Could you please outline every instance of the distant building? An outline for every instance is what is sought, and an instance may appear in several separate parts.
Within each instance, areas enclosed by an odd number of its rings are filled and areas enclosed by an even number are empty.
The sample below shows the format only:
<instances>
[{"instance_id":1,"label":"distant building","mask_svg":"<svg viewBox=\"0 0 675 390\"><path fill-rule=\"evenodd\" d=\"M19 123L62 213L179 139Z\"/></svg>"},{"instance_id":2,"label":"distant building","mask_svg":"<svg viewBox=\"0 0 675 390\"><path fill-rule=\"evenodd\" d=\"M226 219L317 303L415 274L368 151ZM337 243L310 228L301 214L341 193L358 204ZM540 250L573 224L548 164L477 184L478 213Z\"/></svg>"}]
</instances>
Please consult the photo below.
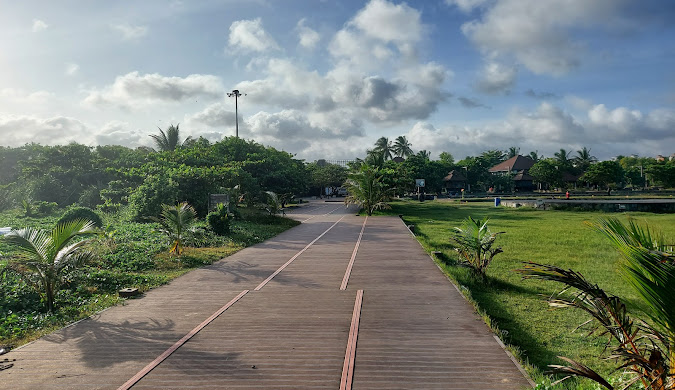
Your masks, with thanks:
<instances>
[{"instance_id":1,"label":"distant building","mask_svg":"<svg viewBox=\"0 0 675 390\"><path fill-rule=\"evenodd\" d=\"M466 188L467 181L466 177L459 172L452 169L447 176L442 179L445 183L445 188L450 192L458 191Z\"/></svg>"},{"instance_id":2,"label":"distant building","mask_svg":"<svg viewBox=\"0 0 675 390\"><path fill-rule=\"evenodd\" d=\"M534 160L527 156L517 155L489 169L489 172L493 174L500 175L515 174L513 178L515 191L532 191L535 187L533 181L533 177L528 174L529 169L535 164Z\"/></svg>"}]
</instances>

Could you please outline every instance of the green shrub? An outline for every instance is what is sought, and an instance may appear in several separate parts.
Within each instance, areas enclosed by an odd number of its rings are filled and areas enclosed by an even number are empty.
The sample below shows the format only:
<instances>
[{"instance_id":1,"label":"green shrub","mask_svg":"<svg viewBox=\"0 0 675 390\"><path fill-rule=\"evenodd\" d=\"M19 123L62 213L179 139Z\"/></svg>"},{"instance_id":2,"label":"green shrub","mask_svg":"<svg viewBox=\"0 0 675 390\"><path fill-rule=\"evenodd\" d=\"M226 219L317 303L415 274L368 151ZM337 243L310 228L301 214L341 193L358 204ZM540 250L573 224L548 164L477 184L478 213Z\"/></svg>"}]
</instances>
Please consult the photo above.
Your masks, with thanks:
<instances>
[{"instance_id":1,"label":"green shrub","mask_svg":"<svg viewBox=\"0 0 675 390\"><path fill-rule=\"evenodd\" d=\"M230 233L230 220L227 208L222 204L218 204L216 210L208 214L206 219L212 231L219 235L226 235Z\"/></svg>"},{"instance_id":2,"label":"green shrub","mask_svg":"<svg viewBox=\"0 0 675 390\"><path fill-rule=\"evenodd\" d=\"M54 202L38 201L37 202L33 202L33 206L36 211L37 209L37 213L41 215L51 215L56 212L58 208L58 204Z\"/></svg>"},{"instance_id":3,"label":"green shrub","mask_svg":"<svg viewBox=\"0 0 675 390\"><path fill-rule=\"evenodd\" d=\"M158 215L162 212L162 204L174 204L178 199L178 186L176 182L165 176L149 176L144 183L134 190L129 197L129 203L133 221L140 221L147 220Z\"/></svg>"},{"instance_id":4,"label":"green shrub","mask_svg":"<svg viewBox=\"0 0 675 390\"><path fill-rule=\"evenodd\" d=\"M56 224L68 221L72 221L78 219L88 220L93 221L96 227L102 227L103 225L101 218L96 212L89 208L85 207L74 207L67 210L59 220Z\"/></svg>"}]
</instances>

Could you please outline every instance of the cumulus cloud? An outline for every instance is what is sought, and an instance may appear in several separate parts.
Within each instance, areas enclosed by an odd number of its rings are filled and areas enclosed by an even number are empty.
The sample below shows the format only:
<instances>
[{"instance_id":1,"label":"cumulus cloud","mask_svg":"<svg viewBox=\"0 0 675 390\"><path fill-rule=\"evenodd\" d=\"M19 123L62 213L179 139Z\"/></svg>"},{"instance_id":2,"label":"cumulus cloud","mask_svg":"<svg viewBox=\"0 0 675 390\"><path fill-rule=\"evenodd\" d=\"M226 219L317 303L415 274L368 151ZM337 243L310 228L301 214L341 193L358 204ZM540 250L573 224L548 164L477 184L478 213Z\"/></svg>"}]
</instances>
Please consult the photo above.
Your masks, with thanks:
<instances>
[{"instance_id":1,"label":"cumulus cloud","mask_svg":"<svg viewBox=\"0 0 675 390\"><path fill-rule=\"evenodd\" d=\"M252 20L241 20L233 22L230 27L229 43L230 47L246 51L263 52L269 50L278 50L279 46L275 41L264 29L260 17Z\"/></svg>"},{"instance_id":2,"label":"cumulus cloud","mask_svg":"<svg viewBox=\"0 0 675 390\"><path fill-rule=\"evenodd\" d=\"M148 28L145 26L136 26L126 23L122 24L114 24L110 26L113 30L121 34L125 40L131 40L138 39L148 34Z\"/></svg>"},{"instance_id":3,"label":"cumulus cloud","mask_svg":"<svg viewBox=\"0 0 675 390\"><path fill-rule=\"evenodd\" d=\"M0 89L0 101L2 101L6 104L29 104L27 105L44 104L54 97L53 93L46 91L42 91L28 92L20 89L10 88Z\"/></svg>"},{"instance_id":4,"label":"cumulus cloud","mask_svg":"<svg viewBox=\"0 0 675 390\"><path fill-rule=\"evenodd\" d=\"M468 13L474 10L474 9L479 8L484 6L492 0L445 0L445 3L449 5L458 7L461 10Z\"/></svg>"},{"instance_id":5,"label":"cumulus cloud","mask_svg":"<svg viewBox=\"0 0 675 390\"><path fill-rule=\"evenodd\" d=\"M490 108L478 101L467 97L458 97L457 99L463 107L470 108Z\"/></svg>"},{"instance_id":6,"label":"cumulus cloud","mask_svg":"<svg viewBox=\"0 0 675 390\"><path fill-rule=\"evenodd\" d=\"M46 30L49 26L47 23L41 20L37 19L33 19L32 30L32 32L36 33L39 32Z\"/></svg>"},{"instance_id":7,"label":"cumulus cloud","mask_svg":"<svg viewBox=\"0 0 675 390\"><path fill-rule=\"evenodd\" d=\"M515 83L517 75L517 71L515 67L511 67L495 62L489 62L483 68L476 86L479 91L491 94L508 93Z\"/></svg>"},{"instance_id":8,"label":"cumulus cloud","mask_svg":"<svg viewBox=\"0 0 675 390\"><path fill-rule=\"evenodd\" d=\"M19 146L32 142L51 145L64 144L71 142L87 143L92 141L90 134L92 133L90 128L82 122L74 118L61 116L46 118L42 118L24 115L10 115L8 116L0 116L0 133L4 145L15 147Z\"/></svg>"},{"instance_id":9,"label":"cumulus cloud","mask_svg":"<svg viewBox=\"0 0 675 390\"><path fill-rule=\"evenodd\" d=\"M224 103L220 102L208 106L202 111L186 117L187 122L197 122L212 127L235 127L235 112L231 110L229 106L227 108Z\"/></svg>"},{"instance_id":10,"label":"cumulus cloud","mask_svg":"<svg viewBox=\"0 0 675 390\"><path fill-rule=\"evenodd\" d=\"M675 126L675 109L657 109L646 113L621 107L609 109L603 104L594 105L583 115L575 116L561 108L549 103L542 103L533 111L515 110L503 120L487 122L479 125L469 126L458 126L450 125L437 127L427 122L417 122L408 132L406 136L416 149L427 149L436 157L441 151L447 151L459 158L469 155L477 155L486 150L514 145L519 146L523 151L536 150L548 157L561 148L577 150L584 146L591 147L599 158L606 159L621 154L637 154L648 156L673 152L667 151L668 145L675 144L675 135L672 131Z\"/></svg>"},{"instance_id":11,"label":"cumulus cloud","mask_svg":"<svg viewBox=\"0 0 675 390\"><path fill-rule=\"evenodd\" d=\"M317 45L321 38L320 34L314 30L306 26L306 19L302 18L297 24L296 28L298 32L299 40L299 44L303 47L309 49L313 49Z\"/></svg>"},{"instance_id":12,"label":"cumulus cloud","mask_svg":"<svg viewBox=\"0 0 675 390\"><path fill-rule=\"evenodd\" d=\"M476 45L487 53L513 57L530 70L538 74L562 75L579 66L584 54L585 43L575 39L574 29L601 26L610 26L621 21L619 12L624 2L612 0L598 0L594 1L578 0L556 1L522 0L497 0L488 5L481 1L458 1L453 2L465 10L474 9L474 4L486 5L482 17L462 25L462 31Z\"/></svg>"},{"instance_id":13,"label":"cumulus cloud","mask_svg":"<svg viewBox=\"0 0 675 390\"><path fill-rule=\"evenodd\" d=\"M98 145L118 145L135 148L144 144L149 144L149 142L143 142L147 136L145 133L138 130L131 130L129 123L120 121L110 121L100 128L95 136L95 143Z\"/></svg>"},{"instance_id":14,"label":"cumulus cloud","mask_svg":"<svg viewBox=\"0 0 675 390\"><path fill-rule=\"evenodd\" d=\"M100 90L92 90L82 103L86 106L93 106L97 107L112 106L128 109L149 104L161 102L177 102L196 97L215 99L222 97L224 92L221 80L217 76L196 74L185 77L169 77L156 74L148 74L142 75L135 71L122 76L118 76L112 85L107 86Z\"/></svg>"},{"instance_id":15,"label":"cumulus cloud","mask_svg":"<svg viewBox=\"0 0 675 390\"><path fill-rule=\"evenodd\" d=\"M371 0L363 9L358 12L351 23L367 35L385 42L393 42L401 44L420 41L422 34L422 25L419 11L416 10L403 3L396 5L385 0Z\"/></svg>"},{"instance_id":16,"label":"cumulus cloud","mask_svg":"<svg viewBox=\"0 0 675 390\"><path fill-rule=\"evenodd\" d=\"M79 65L75 63L67 63L65 67L65 74L69 76L72 76L76 74L79 70Z\"/></svg>"}]
</instances>

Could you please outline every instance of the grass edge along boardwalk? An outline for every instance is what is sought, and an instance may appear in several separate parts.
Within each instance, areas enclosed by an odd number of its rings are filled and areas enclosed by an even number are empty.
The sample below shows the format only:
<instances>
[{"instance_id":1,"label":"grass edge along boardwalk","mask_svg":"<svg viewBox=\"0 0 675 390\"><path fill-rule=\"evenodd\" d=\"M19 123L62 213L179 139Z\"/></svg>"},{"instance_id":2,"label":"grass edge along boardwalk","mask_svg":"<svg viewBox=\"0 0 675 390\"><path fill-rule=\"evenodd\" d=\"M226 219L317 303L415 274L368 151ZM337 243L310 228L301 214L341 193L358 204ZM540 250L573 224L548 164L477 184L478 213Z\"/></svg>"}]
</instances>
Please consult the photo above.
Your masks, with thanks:
<instances>
[{"instance_id":1,"label":"grass edge along boardwalk","mask_svg":"<svg viewBox=\"0 0 675 390\"><path fill-rule=\"evenodd\" d=\"M477 306L490 326L499 334L537 382L550 383L550 379L542 374L548 364L560 364L557 354L578 360L605 375L609 375L614 365L599 358L605 346L605 338L585 337L589 329L574 330L589 317L570 309L550 309L545 299L560 290L562 286L554 283L521 279L513 270L522 267L522 261L535 261L580 271L587 279L614 294L626 297L629 311L641 312L636 298L618 275L620 256L604 237L585 226L584 221L592 221L604 217L617 217L624 221L631 218L663 232L666 237L675 237L675 215L634 212L617 214L613 213L565 211L538 211L526 208L516 209L503 207L495 208L492 203L462 203L438 201L434 202L392 202L393 209L382 214L402 214L406 223L415 225L415 235L427 252L440 251L443 259L434 259L444 272L460 286L460 290ZM453 266L455 255L449 244L450 232L468 216L476 218L490 217L490 230L507 232L499 236L497 245L504 248L504 253L496 256L487 272L490 282L486 288L471 277L467 268ZM572 380L561 383L556 389L595 389L593 382Z\"/></svg>"},{"instance_id":2,"label":"grass edge along boardwalk","mask_svg":"<svg viewBox=\"0 0 675 390\"><path fill-rule=\"evenodd\" d=\"M529 386L526 380L463 298L440 272L397 217L369 218L353 264L346 290L339 290L365 218L353 216L354 211L342 208L334 213L321 215L268 241L241 251L226 260L187 274L168 285L152 291L146 296L55 333L9 354L10 358L17 359L15 367L2 373L3 384L15 389L46 388L117 388L242 291L250 290L139 381L132 388L183 388L187 386L229 388L339 388L345 357L353 358L353 389L382 388L470 388L517 389ZM347 350L349 335L354 333L355 293L364 290L358 325L358 345ZM477 377L472 373L479 363L488 366L491 374ZM258 291L252 289L284 265L283 269ZM322 238L307 248L320 232L326 232ZM326 233L328 228L341 218L340 223ZM300 250L304 252L288 263ZM401 286L401 277L408 281Z\"/></svg>"}]
</instances>

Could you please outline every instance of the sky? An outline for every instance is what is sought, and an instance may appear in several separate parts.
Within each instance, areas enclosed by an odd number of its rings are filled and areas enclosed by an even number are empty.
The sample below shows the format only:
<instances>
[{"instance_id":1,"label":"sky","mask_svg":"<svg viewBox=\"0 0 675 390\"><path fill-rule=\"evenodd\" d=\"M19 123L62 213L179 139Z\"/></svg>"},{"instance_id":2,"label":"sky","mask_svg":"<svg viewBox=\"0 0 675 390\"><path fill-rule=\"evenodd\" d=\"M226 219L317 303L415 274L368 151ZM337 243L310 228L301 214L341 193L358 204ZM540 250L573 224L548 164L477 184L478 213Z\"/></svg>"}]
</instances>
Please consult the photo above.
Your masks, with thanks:
<instances>
[{"instance_id":1,"label":"sky","mask_svg":"<svg viewBox=\"0 0 675 390\"><path fill-rule=\"evenodd\" d=\"M372 0L368 1L272 0L211 0L75 1L0 0L0 145L16 147L32 142L49 145L76 142L91 145L153 146L150 135L177 123L183 136L204 137L214 142L235 134L235 100L226 94L237 88L243 95L238 100L240 137L284 150L308 161L363 158L379 137L406 136L414 151L427 150L434 159L445 150L458 160L487 150L519 147L523 155L535 151L548 158L561 148L574 152L586 146L601 161L618 155L667 156L675 153L675 1L666 0Z\"/></svg>"}]
</instances>

